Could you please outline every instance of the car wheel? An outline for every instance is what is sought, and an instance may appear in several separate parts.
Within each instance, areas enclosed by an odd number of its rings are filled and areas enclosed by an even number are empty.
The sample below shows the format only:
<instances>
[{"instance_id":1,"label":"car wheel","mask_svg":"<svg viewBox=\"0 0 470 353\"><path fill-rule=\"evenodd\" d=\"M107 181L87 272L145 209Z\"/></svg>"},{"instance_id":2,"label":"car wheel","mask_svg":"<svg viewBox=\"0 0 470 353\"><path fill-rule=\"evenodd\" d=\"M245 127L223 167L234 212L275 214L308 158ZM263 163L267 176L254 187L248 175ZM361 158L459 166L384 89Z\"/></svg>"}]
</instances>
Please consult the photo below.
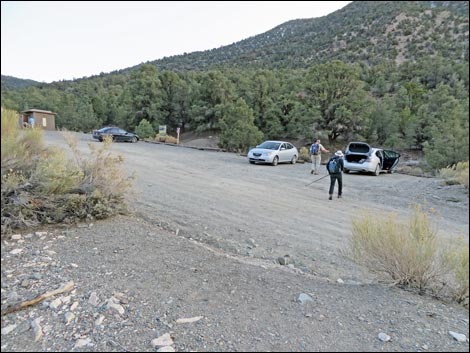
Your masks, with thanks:
<instances>
[{"instance_id":1,"label":"car wheel","mask_svg":"<svg viewBox=\"0 0 470 353\"><path fill-rule=\"evenodd\" d=\"M136 143L138 141L137 138L138 137L133 136L135 137L132 137L131 141L132 143Z\"/></svg>"},{"instance_id":2,"label":"car wheel","mask_svg":"<svg viewBox=\"0 0 470 353\"><path fill-rule=\"evenodd\" d=\"M380 174L380 166L378 163L375 169L374 174L375 176L379 176Z\"/></svg>"},{"instance_id":3,"label":"car wheel","mask_svg":"<svg viewBox=\"0 0 470 353\"><path fill-rule=\"evenodd\" d=\"M297 160L297 156L295 155L292 157L291 164L295 164Z\"/></svg>"},{"instance_id":4,"label":"car wheel","mask_svg":"<svg viewBox=\"0 0 470 353\"><path fill-rule=\"evenodd\" d=\"M99 142L103 142L103 137L99 137L98 141L99 139Z\"/></svg>"},{"instance_id":5,"label":"car wheel","mask_svg":"<svg viewBox=\"0 0 470 353\"><path fill-rule=\"evenodd\" d=\"M277 166L279 161L279 157L277 156L275 156L272 162L273 167L274 166Z\"/></svg>"},{"instance_id":6,"label":"car wheel","mask_svg":"<svg viewBox=\"0 0 470 353\"><path fill-rule=\"evenodd\" d=\"M255 164L255 161L249 161L250 164Z\"/></svg>"},{"instance_id":7,"label":"car wheel","mask_svg":"<svg viewBox=\"0 0 470 353\"><path fill-rule=\"evenodd\" d=\"M348 169L344 169L343 171L344 173L349 174L350 170Z\"/></svg>"}]
</instances>

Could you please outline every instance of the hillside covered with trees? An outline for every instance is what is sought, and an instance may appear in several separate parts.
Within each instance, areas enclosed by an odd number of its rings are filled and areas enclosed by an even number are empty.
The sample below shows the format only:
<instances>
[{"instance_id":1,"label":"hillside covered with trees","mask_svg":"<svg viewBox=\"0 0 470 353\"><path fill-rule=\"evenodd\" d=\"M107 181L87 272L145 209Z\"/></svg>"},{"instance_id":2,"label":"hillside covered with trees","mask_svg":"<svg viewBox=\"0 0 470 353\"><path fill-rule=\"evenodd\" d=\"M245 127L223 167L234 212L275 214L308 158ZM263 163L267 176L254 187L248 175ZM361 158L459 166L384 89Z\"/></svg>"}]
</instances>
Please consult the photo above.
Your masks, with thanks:
<instances>
[{"instance_id":1,"label":"hillside covered with trees","mask_svg":"<svg viewBox=\"0 0 470 353\"><path fill-rule=\"evenodd\" d=\"M243 150L265 138L284 138L309 141L316 135L338 144L354 139L390 148L411 148L424 150L429 167L438 168L469 159L469 116L468 1L447 2L439 1L368 2L357 1L323 18L289 21L267 32L221 48L162 59L107 74L75 80L15 87L4 85L2 76L2 106L19 111L30 108L50 110L57 113L56 122L58 127L87 132L104 125L114 124L131 130L144 131L151 127L151 134L163 123L171 134L180 126L184 131L211 131L220 135L223 146L232 150Z\"/></svg>"}]
</instances>

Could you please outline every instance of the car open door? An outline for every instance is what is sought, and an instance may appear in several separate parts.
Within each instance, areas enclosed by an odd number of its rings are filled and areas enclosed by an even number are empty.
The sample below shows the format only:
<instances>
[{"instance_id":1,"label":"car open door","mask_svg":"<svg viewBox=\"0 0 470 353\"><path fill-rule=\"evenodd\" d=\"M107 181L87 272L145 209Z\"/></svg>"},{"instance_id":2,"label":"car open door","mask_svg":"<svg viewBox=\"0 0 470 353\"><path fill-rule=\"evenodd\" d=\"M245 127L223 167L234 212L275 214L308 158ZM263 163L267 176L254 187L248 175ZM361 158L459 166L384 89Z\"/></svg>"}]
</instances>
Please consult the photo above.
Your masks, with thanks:
<instances>
[{"instance_id":1,"label":"car open door","mask_svg":"<svg viewBox=\"0 0 470 353\"><path fill-rule=\"evenodd\" d=\"M390 173L394 172L396 169L397 165L399 161L400 155L398 152L390 150L383 150L384 159L383 163L383 167L382 170L386 170Z\"/></svg>"}]
</instances>

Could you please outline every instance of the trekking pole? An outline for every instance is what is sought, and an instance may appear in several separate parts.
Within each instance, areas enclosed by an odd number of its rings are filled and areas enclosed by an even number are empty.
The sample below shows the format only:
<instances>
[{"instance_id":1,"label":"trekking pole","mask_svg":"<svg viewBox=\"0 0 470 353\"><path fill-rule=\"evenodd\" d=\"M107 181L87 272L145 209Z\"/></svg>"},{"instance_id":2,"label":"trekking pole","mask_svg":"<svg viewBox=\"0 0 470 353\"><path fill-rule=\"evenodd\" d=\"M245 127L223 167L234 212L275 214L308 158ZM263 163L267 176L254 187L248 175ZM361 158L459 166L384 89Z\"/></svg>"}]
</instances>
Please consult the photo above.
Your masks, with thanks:
<instances>
[{"instance_id":1,"label":"trekking pole","mask_svg":"<svg viewBox=\"0 0 470 353\"><path fill-rule=\"evenodd\" d=\"M326 177L330 175L328 174L326 174L326 175L320 178L315 180L310 183L305 185L306 186L308 186L320 180L325 178Z\"/></svg>"}]
</instances>

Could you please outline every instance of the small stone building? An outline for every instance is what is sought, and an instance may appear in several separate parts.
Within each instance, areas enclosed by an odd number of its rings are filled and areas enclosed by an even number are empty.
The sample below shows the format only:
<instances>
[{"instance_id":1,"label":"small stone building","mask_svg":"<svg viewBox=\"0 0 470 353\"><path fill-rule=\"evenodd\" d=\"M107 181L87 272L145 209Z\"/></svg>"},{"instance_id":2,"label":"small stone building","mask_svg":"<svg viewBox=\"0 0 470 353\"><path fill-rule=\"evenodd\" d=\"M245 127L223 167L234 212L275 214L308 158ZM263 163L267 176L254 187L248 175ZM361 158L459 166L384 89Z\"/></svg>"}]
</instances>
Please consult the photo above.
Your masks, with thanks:
<instances>
[{"instance_id":1,"label":"small stone building","mask_svg":"<svg viewBox=\"0 0 470 353\"><path fill-rule=\"evenodd\" d=\"M34 123L34 127L39 128L46 130L56 130L55 123L55 117L56 113L50 111L35 109L25 110L25 111L21 112L20 119L20 123L21 127L30 127L32 121Z\"/></svg>"}]
</instances>

